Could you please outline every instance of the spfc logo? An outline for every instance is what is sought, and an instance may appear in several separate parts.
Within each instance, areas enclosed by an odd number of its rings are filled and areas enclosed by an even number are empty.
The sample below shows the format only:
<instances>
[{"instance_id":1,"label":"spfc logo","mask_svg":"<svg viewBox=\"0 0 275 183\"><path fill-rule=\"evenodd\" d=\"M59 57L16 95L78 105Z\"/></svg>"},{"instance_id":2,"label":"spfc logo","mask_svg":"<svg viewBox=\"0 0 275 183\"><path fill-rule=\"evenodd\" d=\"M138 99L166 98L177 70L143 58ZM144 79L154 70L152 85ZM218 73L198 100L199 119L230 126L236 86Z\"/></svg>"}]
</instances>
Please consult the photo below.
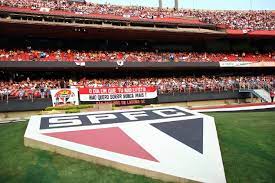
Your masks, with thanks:
<instances>
[{"instance_id":1,"label":"spfc logo","mask_svg":"<svg viewBox=\"0 0 275 183\"><path fill-rule=\"evenodd\" d=\"M65 89L61 89L63 90L60 90L56 93L54 97L56 97L56 98L61 100L64 101L69 99L70 98L75 96L75 95L71 90Z\"/></svg>"},{"instance_id":2,"label":"spfc logo","mask_svg":"<svg viewBox=\"0 0 275 183\"><path fill-rule=\"evenodd\" d=\"M69 103L70 104L78 105L79 103L78 97L78 93L77 89L53 89L52 91L51 89L51 94L52 98L53 106L67 104Z\"/></svg>"},{"instance_id":3,"label":"spfc logo","mask_svg":"<svg viewBox=\"0 0 275 183\"><path fill-rule=\"evenodd\" d=\"M25 134L25 145L29 146L53 151L73 157L78 158L121 169L130 172L149 176L167 181L182 182L188 180L199 182L214 182L221 183L226 182L220 150L214 120L212 117L201 114L179 107L166 107L162 108L156 108L133 110L127 110L73 114L68 115L32 116Z\"/></svg>"}]
</instances>

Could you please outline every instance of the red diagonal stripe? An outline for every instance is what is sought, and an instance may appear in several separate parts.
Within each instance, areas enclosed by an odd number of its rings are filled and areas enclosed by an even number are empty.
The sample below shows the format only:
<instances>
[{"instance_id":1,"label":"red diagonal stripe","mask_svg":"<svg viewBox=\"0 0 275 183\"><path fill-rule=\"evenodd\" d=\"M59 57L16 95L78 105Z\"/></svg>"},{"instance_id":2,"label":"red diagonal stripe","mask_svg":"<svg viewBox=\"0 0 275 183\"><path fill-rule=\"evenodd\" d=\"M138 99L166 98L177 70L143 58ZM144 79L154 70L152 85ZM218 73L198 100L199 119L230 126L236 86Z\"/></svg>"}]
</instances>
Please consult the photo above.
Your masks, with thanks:
<instances>
[{"instance_id":1,"label":"red diagonal stripe","mask_svg":"<svg viewBox=\"0 0 275 183\"><path fill-rule=\"evenodd\" d=\"M124 132L118 127L112 127L110 128L106 128L86 130L63 132L45 133L44 135L80 144L109 151L126 155L144 159L159 162L155 158L138 144Z\"/></svg>"}]
</instances>

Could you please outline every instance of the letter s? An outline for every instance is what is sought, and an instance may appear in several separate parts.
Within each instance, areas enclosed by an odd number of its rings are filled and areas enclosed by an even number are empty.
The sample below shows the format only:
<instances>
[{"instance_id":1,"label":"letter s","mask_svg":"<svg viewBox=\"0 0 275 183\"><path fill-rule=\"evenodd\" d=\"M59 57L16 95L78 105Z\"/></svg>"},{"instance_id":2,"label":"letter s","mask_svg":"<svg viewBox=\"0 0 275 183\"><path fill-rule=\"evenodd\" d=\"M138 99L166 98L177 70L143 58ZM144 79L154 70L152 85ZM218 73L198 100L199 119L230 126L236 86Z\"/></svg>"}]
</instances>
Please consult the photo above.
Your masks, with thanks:
<instances>
[{"instance_id":1,"label":"letter s","mask_svg":"<svg viewBox=\"0 0 275 183\"><path fill-rule=\"evenodd\" d=\"M70 116L66 117L62 117L50 118L49 121L49 127L53 128L56 127L61 127L74 126L81 125L82 123L80 119L78 119L78 116Z\"/></svg>"}]
</instances>

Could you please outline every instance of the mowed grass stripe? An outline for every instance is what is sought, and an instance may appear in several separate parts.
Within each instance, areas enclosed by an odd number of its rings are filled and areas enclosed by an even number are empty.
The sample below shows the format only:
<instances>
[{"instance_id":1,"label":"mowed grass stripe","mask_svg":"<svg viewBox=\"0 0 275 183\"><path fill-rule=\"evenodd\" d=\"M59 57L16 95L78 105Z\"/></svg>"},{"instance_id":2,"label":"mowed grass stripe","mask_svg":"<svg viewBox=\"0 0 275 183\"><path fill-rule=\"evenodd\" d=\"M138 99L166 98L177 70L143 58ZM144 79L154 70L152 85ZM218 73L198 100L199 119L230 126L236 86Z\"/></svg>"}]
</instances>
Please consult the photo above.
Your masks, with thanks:
<instances>
[{"instance_id":1,"label":"mowed grass stripe","mask_svg":"<svg viewBox=\"0 0 275 183\"><path fill-rule=\"evenodd\" d=\"M25 123L11 124L2 125L0 129L0 145L1 149L0 158L0 182L15 183L56 183L54 182L62 183L66 183L70 182L77 183L83 182L88 183L88 182L95 183L107 183L111 182L118 183L122 182L129 183L143 182L146 183L157 183L162 181L155 180L142 176L130 174L111 168L98 165L80 160L75 159L49 152L25 147L23 144L23 136L27 125L26 121Z\"/></svg>"},{"instance_id":2,"label":"mowed grass stripe","mask_svg":"<svg viewBox=\"0 0 275 183\"><path fill-rule=\"evenodd\" d=\"M270 183L275 181L275 176L275 113L271 111L269 112L252 112L230 113L208 113L215 118L223 159L226 177L228 181L233 183L238 182L242 183L255 182L259 183L264 182Z\"/></svg>"},{"instance_id":3,"label":"mowed grass stripe","mask_svg":"<svg viewBox=\"0 0 275 183\"><path fill-rule=\"evenodd\" d=\"M98 165L80 160L70 158L53 153L25 147L23 144L23 137L27 124L26 122L23 123L0 125L0 182L28 183L33 182L48 182L52 183L57 182L71 182L76 183L80 182L103 183L156 183L160 181L141 176L130 174L111 168ZM239 113L211 113L207 114L215 117L224 164L227 182L237 183L240 182L254 182L258 183L267 182L272 182L275 180L274 167L275 162L274 158L275 150L275 112L243 112Z\"/></svg>"}]
</instances>

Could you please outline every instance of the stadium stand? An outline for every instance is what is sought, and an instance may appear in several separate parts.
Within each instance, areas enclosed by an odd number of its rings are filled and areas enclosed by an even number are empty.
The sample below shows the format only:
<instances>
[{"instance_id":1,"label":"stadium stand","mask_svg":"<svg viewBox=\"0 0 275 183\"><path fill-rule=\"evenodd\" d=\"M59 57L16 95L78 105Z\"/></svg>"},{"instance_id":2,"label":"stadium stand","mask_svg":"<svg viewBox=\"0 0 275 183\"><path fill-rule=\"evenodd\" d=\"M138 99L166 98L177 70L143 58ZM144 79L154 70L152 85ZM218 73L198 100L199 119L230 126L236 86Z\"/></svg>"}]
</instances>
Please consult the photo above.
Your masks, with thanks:
<instances>
[{"instance_id":1,"label":"stadium stand","mask_svg":"<svg viewBox=\"0 0 275 183\"><path fill-rule=\"evenodd\" d=\"M159 94L186 93L225 91L230 91L242 89L265 89L269 91L273 91L275 87L275 75L266 75L264 76L223 76L219 77L217 76L209 77L211 76L190 77L165 77L137 78L115 79L101 79L83 78L77 81L60 79L49 79L31 80L30 78L20 81L3 81L5 80L0 81L0 97L2 101L8 94L10 98L23 99L40 98L50 98L50 89L72 87L88 87L92 88L111 87L145 86L156 86Z\"/></svg>"},{"instance_id":2,"label":"stadium stand","mask_svg":"<svg viewBox=\"0 0 275 183\"><path fill-rule=\"evenodd\" d=\"M66 77L66 87L76 86L85 87L142 86L156 86L159 94L167 95L182 94L221 92L234 91L241 89L264 89L270 92L274 90L275 81L274 70L275 59L274 44L275 26L274 11L228 11L154 8L135 6L119 6L107 4L83 3L77 3L65 0L0 0L0 24L4 27L0 32L0 99L5 101L5 98L24 100L36 98L49 98L51 89L64 87L60 78ZM102 80L102 75L109 76ZM28 72L21 76L20 72ZM118 73L122 76L114 77ZM45 77L46 72L50 73Z\"/></svg>"},{"instance_id":3,"label":"stadium stand","mask_svg":"<svg viewBox=\"0 0 275 183\"><path fill-rule=\"evenodd\" d=\"M220 27L227 29L239 30L243 33L247 33L252 31L261 30L270 31L275 30L275 25L274 12L270 11L227 11L201 10L181 9L177 10L173 9L161 9L136 6L126 7L107 4L81 3L74 3L64 0L58 1L48 0L50 1L36 0L0 0L0 10L5 11L9 11L33 13L41 13L55 15L78 15L97 18L114 19L132 19L137 21L141 19L144 19L148 21L160 20L168 22L177 22L182 21L182 22L199 24L201 23L214 24Z\"/></svg>"},{"instance_id":4,"label":"stadium stand","mask_svg":"<svg viewBox=\"0 0 275 183\"><path fill-rule=\"evenodd\" d=\"M246 52L238 53L209 53L205 52L201 53L197 52L159 52L157 51L153 52L131 51L120 52L118 51L81 51L73 50L69 49L65 51L59 50L38 50L28 49L30 50L16 49L10 50L4 49L0 49L0 61L53 61L76 62L80 61L87 62L102 62L100 61L114 62L120 60L128 62L166 62L170 61L177 62L210 62L229 61L233 61L266 62L275 61L275 52L263 53L244 53Z\"/></svg>"}]
</instances>

